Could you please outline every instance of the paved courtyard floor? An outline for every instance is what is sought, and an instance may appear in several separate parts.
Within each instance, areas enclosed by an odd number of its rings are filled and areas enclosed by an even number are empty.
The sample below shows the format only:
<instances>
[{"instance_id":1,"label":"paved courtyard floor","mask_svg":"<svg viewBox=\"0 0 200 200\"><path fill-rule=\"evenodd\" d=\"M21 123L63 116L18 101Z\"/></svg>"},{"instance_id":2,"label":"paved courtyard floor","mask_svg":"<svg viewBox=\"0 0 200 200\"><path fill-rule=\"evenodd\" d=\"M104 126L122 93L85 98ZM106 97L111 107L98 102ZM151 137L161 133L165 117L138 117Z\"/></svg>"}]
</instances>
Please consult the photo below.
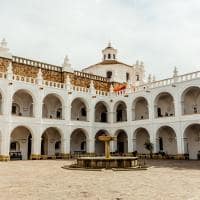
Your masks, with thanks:
<instances>
[{"instance_id":1,"label":"paved courtyard floor","mask_svg":"<svg viewBox=\"0 0 200 200\"><path fill-rule=\"evenodd\" d=\"M155 161L147 161L147 163L150 167L147 171L122 171L114 172L109 170L99 172L91 171L73 171L62 169L61 166L71 163L68 161L43 160L45 161L20 161L0 162L0 200L72 200L82 200L86 199L91 200L178 200L200 200L200 161Z\"/></svg>"}]
</instances>

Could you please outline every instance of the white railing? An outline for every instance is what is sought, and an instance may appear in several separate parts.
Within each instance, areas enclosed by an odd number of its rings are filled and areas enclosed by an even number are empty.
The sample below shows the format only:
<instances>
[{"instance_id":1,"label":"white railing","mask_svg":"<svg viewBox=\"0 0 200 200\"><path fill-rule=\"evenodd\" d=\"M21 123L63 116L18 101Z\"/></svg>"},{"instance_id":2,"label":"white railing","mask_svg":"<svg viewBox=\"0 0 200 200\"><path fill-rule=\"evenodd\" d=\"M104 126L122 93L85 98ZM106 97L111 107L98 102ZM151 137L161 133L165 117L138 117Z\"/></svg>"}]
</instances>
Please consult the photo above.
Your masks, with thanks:
<instances>
[{"instance_id":1,"label":"white railing","mask_svg":"<svg viewBox=\"0 0 200 200\"><path fill-rule=\"evenodd\" d=\"M108 96L109 94L109 92L98 90L96 90L96 94L100 96Z\"/></svg>"},{"instance_id":2,"label":"white railing","mask_svg":"<svg viewBox=\"0 0 200 200\"><path fill-rule=\"evenodd\" d=\"M44 80L43 83L43 85L50 87L59 88L64 88L64 84L62 83L50 81Z\"/></svg>"},{"instance_id":3,"label":"white railing","mask_svg":"<svg viewBox=\"0 0 200 200\"><path fill-rule=\"evenodd\" d=\"M41 62L33 60L20 57L14 56L12 56L12 60L13 62L22 64L31 66L40 68L50 70L57 71L61 72L62 70L62 68L58 66L53 65Z\"/></svg>"},{"instance_id":4,"label":"white railing","mask_svg":"<svg viewBox=\"0 0 200 200\"><path fill-rule=\"evenodd\" d=\"M18 81L31 83L36 84L36 79L31 77L22 76L18 75L13 75L13 80Z\"/></svg>"},{"instance_id":5,"label":"white railing","mask_svg":"<svg viewBox=\"0 0 200 200\"><path fill-rule=\"evenodd\" d=\"M155 88L160 87L171 85L178 83L179 83L192 80L199 78L200 78L200 71L196 71L198 72L193 72L191 73L178 76L171 78L161 80L148 83L143 85L137 86L136 87L132 89L132 92L142 91Z\"/></svg>"},{"instance_id":6,"label":"white railing","mask_svg":"<svg viewBox=\"0 0 200 200\"><path fill-rule=\"evenodd\" d=\"M89 93L89 89L84 87L78 86L72 86L73 91L81 92L88 93Z\"/></svg>"}]
</instances>

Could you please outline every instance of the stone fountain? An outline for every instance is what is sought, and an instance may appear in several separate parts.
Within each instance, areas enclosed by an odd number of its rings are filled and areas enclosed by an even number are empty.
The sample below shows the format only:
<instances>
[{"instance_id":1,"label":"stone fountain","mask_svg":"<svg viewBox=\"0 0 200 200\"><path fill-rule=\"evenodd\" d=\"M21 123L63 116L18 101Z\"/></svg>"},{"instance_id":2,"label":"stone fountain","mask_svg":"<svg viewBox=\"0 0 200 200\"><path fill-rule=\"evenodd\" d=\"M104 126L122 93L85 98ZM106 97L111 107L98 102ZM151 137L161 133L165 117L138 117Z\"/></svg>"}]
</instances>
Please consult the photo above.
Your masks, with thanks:
<instances>
[{"instance_id":1,"label":"stone fountain","mask_svg":"<svg viewBox=\"0 0 200 200\"><path fill-rule=\"evenodd\" d=\"M76 164L71 164L73 165L69 166L70 169L74 168L85 169L132 169L141 168L138 164L138 159L137 157L117 156L111 156L110 153L110 141L115 140L115 138L110 136L110 135L105 134L100 136L97 139L105 143L105 157L81 157L76 159Z\"/></svg>"}]
</instances>

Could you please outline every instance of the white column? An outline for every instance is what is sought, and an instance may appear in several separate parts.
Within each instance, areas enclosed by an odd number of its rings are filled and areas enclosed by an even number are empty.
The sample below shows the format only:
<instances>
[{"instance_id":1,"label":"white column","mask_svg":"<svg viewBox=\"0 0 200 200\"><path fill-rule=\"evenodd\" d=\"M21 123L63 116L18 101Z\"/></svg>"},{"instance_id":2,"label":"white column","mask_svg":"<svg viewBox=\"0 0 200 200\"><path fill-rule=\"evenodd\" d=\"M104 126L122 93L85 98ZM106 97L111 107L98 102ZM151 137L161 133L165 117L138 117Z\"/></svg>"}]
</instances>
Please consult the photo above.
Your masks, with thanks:
<instances>
[{"instance_id":1,"label":"white column","mask_svg":"<svg viewBox=\"0 0 200 200\"><path fill-rule=\"evenodd\" d=\"M43 94L43 90L39 88L37 89L38 93L37 95L35 104L33 105L34 109L34 114L35 118L39 119L40 121L42 118L43 103L43 96L44 98Z\"/></svg>"},{"instance_id":2,"label":"white column","mask_svg":"<svg viewBox=\"0 0 200 200\"><path fill-rule=\"evenodd\" d=\"M130 139L128 139L128 153L132 153L133 151L133 147L134 149L133 145L133 141L130 137Z\"/></svg>"},{"instance_id":3,"label":"white column","mask_svg":"<svg viewBox=\"0 0 200 200\"><path fill-rule=\"evenodd\" d=\"M9 135L10 137L9 130L8 128L6 131L5 129L5 133L1 135L1 150L0 154L4 156L9 156L10 146L10 139Z\"/></svg>"},{"instance_id":4,"label":"white column","mask_svg":"<svg viewBox=\"0 0 200 200\"><path fill-rule=\"evenodd\" d=\"M94 153L95 151L95 139L94 138L92 139L87 139L86 143L87 147L87 153Z\"/></svg>"},{"instance_id":5,"label":"white column","mask_svg":"<svg viewBox=\"0 0 200 200\"><path fill-rule=\"evenodd\" d=\"M137 151L137 147L136 138L133 138L132 143L133 147L133 151Z\"/></svg>"},{"instance_id":6,"label":"white column","mask_svg":"<svg viewBox=\"0 0 200 200\"><path fill-rule=\"evenodd\" d=\"M185 144L184 143L184 138L178 137L177 140L177 154L184 154L185 153L184 150L184 145L185 145L188 144L185 142ZM185 149L186 149L186 148L185 147Z\"/></svg>"},{"instance_id":7,"label":"white column","mask_svg":"<svg viewBox=\"0 0 200 200\"><path fill-rule=\"evenodd\" d=\"M108 112L108 122L110 123L114 123L114 113L116 112Z\"/></svg>"},{"instance_id":8,"label":"white column","mask_svg":"<svg viewBox=\"0 0 200 200\"><path fill-rule=\"evenodd\" d=\"M34 155L41 155L41 143L42 139L40 134L35 134L32 138L32 149L31 154Z\"/></svg>"},{"instance_id":9,"label":"white column","mask_svg":"<svg viewBox=\"0 0 200 200\"><path fill-rule=\"evenodd\" d=\"M61 153L64 154L69 154L70 152L70 139L69 138L65 138L61 140Z\"/></svg>"}]
</instances>

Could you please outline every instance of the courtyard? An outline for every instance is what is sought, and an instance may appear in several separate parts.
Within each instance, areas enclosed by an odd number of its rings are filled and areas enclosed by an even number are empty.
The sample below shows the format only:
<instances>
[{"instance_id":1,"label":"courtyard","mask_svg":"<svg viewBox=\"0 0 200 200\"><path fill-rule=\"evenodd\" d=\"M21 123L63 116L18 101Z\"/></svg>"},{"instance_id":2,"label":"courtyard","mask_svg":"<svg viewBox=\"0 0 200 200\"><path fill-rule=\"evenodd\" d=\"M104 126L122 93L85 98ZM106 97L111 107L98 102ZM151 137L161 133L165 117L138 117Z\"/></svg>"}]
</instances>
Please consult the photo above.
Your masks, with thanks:
<instances>
[{"instance_id":1,"label":"courtyard","mask_svg":"<svg viewBox=\"0 0 200 200\"><path fill-rule=\"evenodd\" d=\"M58 160L44 160L40 161L20 161L0 162L0 200L8 200L12 199L17 200L38 200L42 199L55 200L81 200L85 199L90 200L130 200L134 199L139 200L173 200L200 200L200 161L188 161L166 160L147 160L148 170L144 171L119 171L115 172L110 170L96 171L81 171L67 170L60 168L64 165L69 165L72 161Z\"/></svg>"}]
</instances>

